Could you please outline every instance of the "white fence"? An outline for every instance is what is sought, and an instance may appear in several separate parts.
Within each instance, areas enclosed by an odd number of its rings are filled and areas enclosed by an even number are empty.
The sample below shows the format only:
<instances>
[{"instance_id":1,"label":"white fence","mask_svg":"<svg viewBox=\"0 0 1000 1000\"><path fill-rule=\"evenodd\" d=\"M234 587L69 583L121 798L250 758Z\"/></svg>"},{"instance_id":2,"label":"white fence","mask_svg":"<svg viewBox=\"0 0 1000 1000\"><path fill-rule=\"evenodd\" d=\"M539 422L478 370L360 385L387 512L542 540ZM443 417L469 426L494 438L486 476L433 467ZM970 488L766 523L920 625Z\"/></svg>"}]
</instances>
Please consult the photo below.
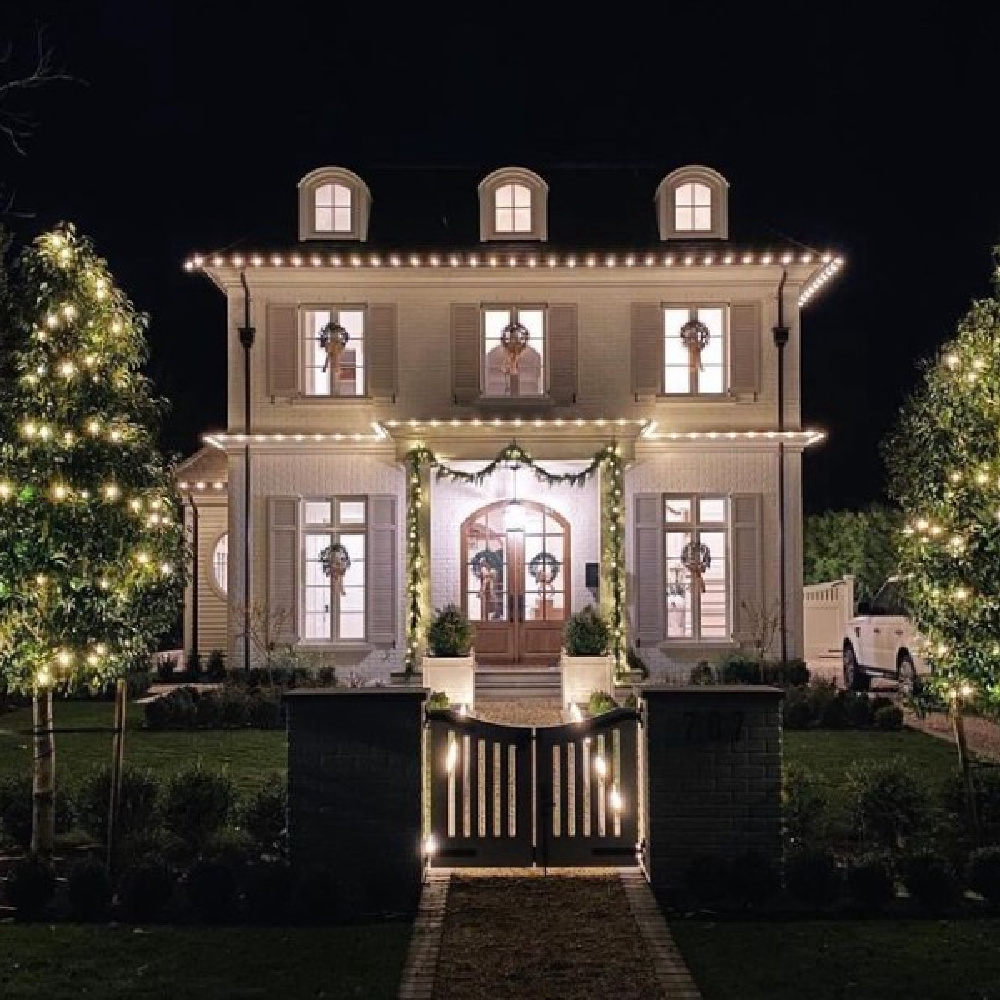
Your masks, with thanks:
<instances>
[{"instance_id":1,"label":"white fence","mask_svg":"<svg viewBox=\"0 0 1000 1000\"><path fill-rule=\"evenodd\" d=\"M844 579L804 586L804 646L807 659L824 656L840 654L846 622L854 615L854 577L848 574Z\"/></svg>"}]
</instances>

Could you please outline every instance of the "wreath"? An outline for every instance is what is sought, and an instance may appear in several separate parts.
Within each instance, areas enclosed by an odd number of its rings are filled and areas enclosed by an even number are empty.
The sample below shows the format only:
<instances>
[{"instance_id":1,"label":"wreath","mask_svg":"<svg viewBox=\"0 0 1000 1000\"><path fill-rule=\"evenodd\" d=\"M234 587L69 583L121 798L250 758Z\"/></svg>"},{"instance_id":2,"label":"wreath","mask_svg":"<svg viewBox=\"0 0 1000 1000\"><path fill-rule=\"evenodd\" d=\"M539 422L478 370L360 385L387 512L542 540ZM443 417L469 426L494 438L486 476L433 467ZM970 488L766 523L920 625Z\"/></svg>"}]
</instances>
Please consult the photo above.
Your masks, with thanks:
<instances>
[{"instance_id":1,"label":"wreath","mask_svg":"<svg viewBox=\"0 0 1000 1000\"><path fill-rule=\"evenodd\" d=\"M495 550L485 549L475 553L470 562L473 573L480 583L480 598L483 603L492 602L495 596L495 587L503 566L501 553Z\"/></svg>"},{"instance_id":2,"label":"wreath","mask_svg":"<svg viewBox=\"0 0 1000 1000\"><path fill-rule=\"evenodd\" d=\"M517 321L512 321L503 328L500 337L500 342L506 354L506 362L505 371L510 374L516 374L518 369L518 361L521 354L528 345L530 338L530 331Z\"/></svg>"},{"instance_id":3,"label":"wreath","mask_svg":"<svg viewBox=\"0 0 1000 1000\"><path fill-rule=\"evenodd\" d=\"M528 572L539 586L543 589L555 581L561 569L561 564L552 554L546 551L541 551L532 558L528 565Z\"/></svg>"},{"instance_id":4,"label":"wreath","mask_svg":"<svg viewBox=\"0 0 1000 1000\"><path fill-rule=\"evenodd\" d=\"M350 339L350 335L346 329L337 322L331 321L324 325L319 332L319 345L326 353L322 371L326 372L328 366L332 359L336 367L340 358Z\"/></svg>"},{"instance_id":5,"label":"wreath","mask_svg":"<svg viewBox=\"0 0 1000 1000\"><path fill-rule=\"evenodd\" d=\"M711 333L707 325L697 319L691 319L680 328L680 337L688 352L691 371L700 371L704 369L701 360L702 352L711 340Z\"/></svg>"},{"instance_id":6,"label":"wreath","mask_svg":"<svg viewBox=\"0 0 1000 1000\"><path fill-rule=\"evenodd\" d=\"M706 588L704 580L704 573L711 567L711 552L708 546L703 543L696 544L688 542L682 550L680 560L685 569L689 572L692 578L698 581L700 592L704 593Z\"/></svg>"},{"instance_id":7,"label":"wreath","mask_svg":"<svg viewBox=\"0 0 1000 1000\"><path fill-rule=\"evenodd\" d=\"M345 595L344 577L351 566L351 559L345 546L338 542L327 546L319 552L318 557L322 570L327 577L331 577L337 581L340 595Z\"/></svg>"}]
</instances>

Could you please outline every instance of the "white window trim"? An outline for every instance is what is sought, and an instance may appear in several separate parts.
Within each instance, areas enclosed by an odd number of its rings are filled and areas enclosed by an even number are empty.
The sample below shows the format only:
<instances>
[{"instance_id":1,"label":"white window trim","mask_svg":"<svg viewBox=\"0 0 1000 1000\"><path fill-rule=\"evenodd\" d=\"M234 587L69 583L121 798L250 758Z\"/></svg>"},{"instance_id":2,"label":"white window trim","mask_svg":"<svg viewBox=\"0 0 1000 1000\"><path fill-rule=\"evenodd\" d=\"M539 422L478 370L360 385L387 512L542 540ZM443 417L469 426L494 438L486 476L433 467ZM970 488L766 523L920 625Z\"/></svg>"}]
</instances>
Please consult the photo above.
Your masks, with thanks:
<instances>
[{"instance_id":1,"label":"white window trim","mask_svg":"<svg viewBox=\"0 0 1000 1000\"><path fill-rule=\"evenodd\" d=\"M480 204L480 241L546 241L548 237L547 218L547 205L548 185L538 174L521 167L503 167L491 173L481 181L478 188ZM528 188L531 200L531 225L528 231L520 232L498 231L496 227L496 193L499 188L514 183Z\"/></svg>"},{"instance_id":2,"label":"white window trim","mask_svg":"<svg viewBox=\"0 0 1000 1000\"><path fill-rule=\"evenodd\" d=\"M211 587L216 596L224 600L228 600L228 528L218 533L214 538L209 549L208 572L207 576ZM227 585L224 589L219 585L216 574L215 561L216 551L223 538L227 539L227 557L226 568Z\"/></svg>"},{"instance_id":3,"label":"white window trim","mask_svg":"<svg viewBox=\"0 0 1000 1000\"><path fill-rule=\"evenodd\" d=\"M299 182L299 241L316 240L336 241L341 240L366 241L368 236L371 195L366 183L356 174L342 167L323 167L308 173ZM344 185L351 191L351 225L349 231L319 230L316 226L316 192L319 187L330 183Z\"/></svg>"},{"instance_id":4,"label":"white window trim","mask_svg":"<svg viewBox=\"0 0 1000 1000\"><path fill-rule=\"evenodd\" d=\"M663 329L664 347L664 361L660 375L660 395L673 401L690 399L701 400L717 400L730 399L731 395L729 390L730 380L729 362L730 358L730 302L686 301L688 302L661 302L661 325ZM665 314L667 309L687 309L692 318L697 309L721 309L723 316L723 353L722 362L723 386L719 392L706 392L690 389L686 392L667 392L666 387L666 364L665 357L667 332L665 326ZM689 378L689 387L696 374L691 372Z\"/></svg>"},{"instance_id":5,"label":"white window trim","mask_svg":"<svg viewBox=\"0 0 1000 1000\"><path fill-rule=\"evenodd\" d=\"M663 608L663 644L671 647L696 646L732 645L734 616L733 611L732 533L733 507L731 494L713 491L706 492L664 493L662 497L661 515L663 532L661 545L664 570L665 589ZM724 582L726 605L726 619L723 636L702 637L700 633L700 611L701 593L692 591L692 634L688 636L670 636L669 631L669 568L667 564L667 538L670 533L690 532L692 544L697 541L702 531L721 531L725 534L726 575ZM685 500L690 502L692 511L697 511L699 500L724 500L726 513L724 522L709 523L700 521L696 518L688 522L668 522L666 516L666 505L672 501ZM687 582L690 587L691 581L689 573Z\"/></svg>"},{"instance_id":6,"label":"white window trim","mask_svg":"<svg viewBox=\"0 0 1000 1000\"><path fill-rule=\"evenodd\" d=\"M656 190L655 197L658 227L661 240L708 240L729 238L728 205L729 183L722 174L707 166L687 165L673 171L662 179ZM688 182L702 183L709 188L711 199L711 227L707 230L678 230L676 226L675 206L677 188Z\"/></svg>"},{"instance_id":7,"label":"white window trim","mask_svg":"<svg viewBox=\"0 0 1000 1000\"><path fill-rule=\"evenodd\" d=\"M297 320L297 344L301 400L313 403L348 403L370 399L369 391L368 334L368 310L367 303L344 303L312 302L299 305ZM317 311L328 311L332 313L338 313L342 311L358 311L363 313L365 356L363 364L363 392L356 394L311 393L306 391L308 362L306 346L307 314Z\"/></svg>"},{"instance_id":8,"label":"white window trim","mask_svg":"<svg viewBox=\"0 0 1000 1000\"><path fill-rule=\"evenodd\" d=\"M503 402L525 404L545 402L549 400L549 336L548 305L544 303L519 303L491 302L480 305L479 345L481 400L492 403ZM542 392L536 395L493 395L486 392L486 339L485 318L487 311L509 310L512 322L517 320L521 311L540 311L542 315Z\"/></svg>"}]
</instances>

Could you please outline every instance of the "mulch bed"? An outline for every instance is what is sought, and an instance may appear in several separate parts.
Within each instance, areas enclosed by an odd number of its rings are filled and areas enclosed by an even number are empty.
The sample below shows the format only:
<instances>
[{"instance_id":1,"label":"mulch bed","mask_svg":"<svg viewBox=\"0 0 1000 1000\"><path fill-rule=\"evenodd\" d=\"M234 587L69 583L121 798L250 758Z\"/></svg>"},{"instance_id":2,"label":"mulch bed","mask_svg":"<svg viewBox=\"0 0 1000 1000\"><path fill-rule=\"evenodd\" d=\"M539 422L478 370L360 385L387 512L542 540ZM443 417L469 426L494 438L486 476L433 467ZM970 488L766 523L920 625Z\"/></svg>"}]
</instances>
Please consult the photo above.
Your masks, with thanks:
<instances>
[{"instance_id":1,"label":"mulch bed","mask_svg":"<svg viewBox=\"0 0 1000 1000\"><path fill-rule=\"evenodd\" d=\"M617 873L598 874L561 871L544 878L540 872L504 876L463 872L452 877L434 994L435 1000L466 1000L471 997L559 1000L566 998L613 997L618 1000L648 1000L661 994Z\"/></svg>"},{"instance_id":2,"label":"mulch bed","mask_svg":"<svg viewBox=\"0 0 1000 1000\"><path fill-rule=\"evenodd\" d=\"M1000 725L986 718L974 716L965 716L966 739L971 752L985 759L1000 762ZM929 713L922 718L911 712L906 712L906 725L932 736L953 742L954 736L951 720L946 713Z\"/></svg>"}]
</instances>

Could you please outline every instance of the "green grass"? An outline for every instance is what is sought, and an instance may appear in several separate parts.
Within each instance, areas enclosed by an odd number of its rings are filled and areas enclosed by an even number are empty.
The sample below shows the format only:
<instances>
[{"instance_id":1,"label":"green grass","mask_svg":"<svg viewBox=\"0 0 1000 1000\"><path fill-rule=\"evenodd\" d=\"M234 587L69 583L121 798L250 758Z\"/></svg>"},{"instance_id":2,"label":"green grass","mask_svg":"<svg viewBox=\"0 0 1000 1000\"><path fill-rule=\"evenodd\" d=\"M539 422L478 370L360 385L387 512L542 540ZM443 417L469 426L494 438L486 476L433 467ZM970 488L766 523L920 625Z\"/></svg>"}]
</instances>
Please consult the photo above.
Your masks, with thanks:
<instances>
[{"instance_id":1,"label":"green grass","mask_svg":"<svg viewBox=\"0 0 1000 1000\"><path fill-rule=\"evenodd\" d=\"M894 1000L900 998L927 1000L1000 1000L1000 919L974 919L958 921L825 921L734 923L672 922L671 931L706 1000L852 1000Z\"/></svg>"},{"instance_id":2,"label":"green grass","mask_svg":"<svg viewBox=\"0 0 1000 1000\"><path fill-rule=\"evenodd\" d=\"M180 732L149 732L142 730L142 706L129 705L124 755L127 763L148 768L161 775L168 775L199 760L207 767L227 770L241 791L250 792L285 777L287 743L284 731L238 730L211 730ZM56 733L57 781L75 782L93 766L110 762L113 736L109 733ZM29 774L31 756L31 737L24 732L32 727L31 708L24 708L0 716L0 780L8 774ZM113 704L104 702L56 702L53 712L56 728L103 726L110 728L113 723Z\"/></svg>"},{"instance_id":3,"label":"green grass","mask_svg":"<svg viewBox=\"0 0 1000 1000\"><path fill-rule=\"evenodd\" d=\"M195 928L152 927L141 932L130 927L44 926L0 926L0 996L6 1000L67 1000L87 996L109 1000L185 1000L193 998L312 1000L317 997L388 998L396 995L410 935L409 924L372 926L308 928L201 927Z\"/></svg>"}]
</instances>

